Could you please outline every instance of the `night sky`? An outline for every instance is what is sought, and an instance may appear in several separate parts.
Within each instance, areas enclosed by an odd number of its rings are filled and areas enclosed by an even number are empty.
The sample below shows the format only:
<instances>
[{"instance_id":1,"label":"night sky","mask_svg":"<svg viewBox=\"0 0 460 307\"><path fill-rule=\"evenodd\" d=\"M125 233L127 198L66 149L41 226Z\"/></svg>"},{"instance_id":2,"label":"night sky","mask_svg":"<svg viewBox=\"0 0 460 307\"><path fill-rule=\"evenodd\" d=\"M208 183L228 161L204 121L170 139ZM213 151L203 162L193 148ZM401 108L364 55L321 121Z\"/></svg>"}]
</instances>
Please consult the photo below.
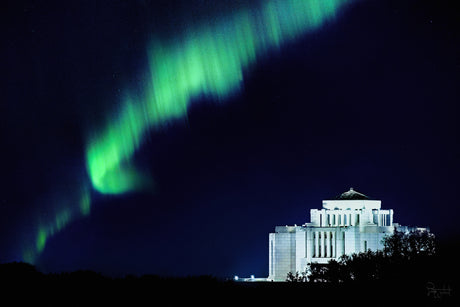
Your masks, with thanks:
<instances>
[{"instance_id":1,"label":"night sky","mask_svg":"<svg viewBox=\"0 0 460 307\"><path fill-rule=\"evenodd\" d=\"M243 276L255 275L265 278L268 274L268 235L278 225L309 223L309 210L321 208L321 200L333 198L351 187L375 199L382 199L382 208L395 210L395 221L403 225L428 226L440 241L458 240L460 150L458 116L460 59L459 12L448 0L356 0L339 10L336 17L313 30L266 52L244 70L241 88L223 96L197 95L184 114L148 131L130 161L148 177L149 184L123 193L102 193L91 185L86 158L88 137L118 115L125 93L141 91L149 70L148 51L153 42L169 42L201 25L212 27L241 10L256 10L268 1L205 1L123 1L10 1L1 7L0 158L0 262L22 261L26 250L35 248L40 225L48 226L46 242L33 261L41 271L54 272L89 269L113 276L132 274ZM77 208L81 190L90 202L90 212L55 217L65 208Z\"/></svg>"}]
</instances>

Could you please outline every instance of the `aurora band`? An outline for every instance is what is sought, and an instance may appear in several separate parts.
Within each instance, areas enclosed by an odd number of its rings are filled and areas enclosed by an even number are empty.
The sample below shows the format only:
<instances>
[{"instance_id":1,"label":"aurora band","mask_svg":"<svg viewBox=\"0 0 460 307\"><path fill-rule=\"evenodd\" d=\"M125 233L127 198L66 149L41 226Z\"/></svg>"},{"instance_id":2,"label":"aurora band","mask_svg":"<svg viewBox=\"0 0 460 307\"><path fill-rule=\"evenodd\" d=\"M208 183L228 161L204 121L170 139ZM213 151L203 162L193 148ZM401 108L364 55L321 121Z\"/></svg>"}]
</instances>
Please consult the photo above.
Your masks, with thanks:
<instances>
[{"instance_id":1,"label":"aurora band","mask_svg":"<svg viewBox=\"0 0 460 307\"><path fill-rule=\"evenodd\" d=\"M229 96L241 90L244 73L260 59L264 58L271 50L277 50L285 43L292 41L309 32L317 29L337 16L342 7L358 0L272 0L263 2L255 7L242 9L217 21L204 22L165 42L153 41L148 49L149 68L143 90L135 94L127 94L99 129L93 129L87 138L85 154L87 171L93 188L101 194L119 194L142 189L151 186L151 177L135 169L133 157L142 144L148 132L187 115L187 111L193 99L205 96L217 101L222 101ZM75 219L90 214L91 198L87 183L83 183L78 195L57 210L53 220L39 223L34 245L25 249L23 253L24 260L33 263L37 256L44 250L47 240Z\"/></svg>"},{"instance_id":2,"label":"aurora band","mask_svg":"<svg viewBox=\"0 0 460 307\"><path fill-rule=\"evenodd\" d=\"M133 155L141 145L148 130L168 122L185 116L192 99L200 95L221 101L231 94L241 90L244 71L272 49L277 49L284 43L295 39L309 31L316 29L329 20L335 17L340 7L351 0L274 0L265 2L257 9L244 9L213 24L202 24L196 28L188 31L168 44L154 41L149 51L150 75L143 92L135 96L127 97L102 129L89 137L86 153L87 168L93 187L102 194L117 194L140 189L150 184L148 177L135 170L132 159Z\"/></svg>"}]
</instances>

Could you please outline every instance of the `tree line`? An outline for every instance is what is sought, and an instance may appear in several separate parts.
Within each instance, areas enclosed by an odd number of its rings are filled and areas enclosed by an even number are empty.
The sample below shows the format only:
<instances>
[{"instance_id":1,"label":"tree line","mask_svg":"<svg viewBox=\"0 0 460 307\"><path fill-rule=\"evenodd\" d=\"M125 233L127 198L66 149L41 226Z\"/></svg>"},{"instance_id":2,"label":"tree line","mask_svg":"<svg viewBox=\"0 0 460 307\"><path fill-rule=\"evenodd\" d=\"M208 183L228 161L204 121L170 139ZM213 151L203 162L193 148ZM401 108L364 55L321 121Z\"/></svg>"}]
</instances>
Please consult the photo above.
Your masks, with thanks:
<instances>
[{"instance_id":1,"label":"tree line","mask_svg":"<svg viewBox=\"0 0 460 307\"><path fill-rule=\"evenodd\" d=\"M419 230L407 232L395 231L392 235L386 236L383 240L384 249L375 251L369 250L363 252L346 255L341 256L338 260L332 259L326 264L322 264L314 262L309 264L304 272L289 272L285 281L292 282L328 282L332 283L351 282L361 282L395 280L412 279L420 277L433 276L435 268L435 261L434 257L436 252L435 236L431 233Z\"/></svg>"}]
</instances>

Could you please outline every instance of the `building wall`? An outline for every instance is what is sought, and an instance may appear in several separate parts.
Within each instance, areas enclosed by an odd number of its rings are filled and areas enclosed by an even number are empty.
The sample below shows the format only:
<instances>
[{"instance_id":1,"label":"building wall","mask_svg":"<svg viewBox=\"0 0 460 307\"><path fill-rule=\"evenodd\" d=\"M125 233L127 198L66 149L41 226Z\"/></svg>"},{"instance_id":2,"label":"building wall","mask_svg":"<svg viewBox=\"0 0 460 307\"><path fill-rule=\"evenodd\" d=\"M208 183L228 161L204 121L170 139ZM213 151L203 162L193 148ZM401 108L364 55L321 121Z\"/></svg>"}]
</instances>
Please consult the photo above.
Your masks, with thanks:
<instances>
[{"instance_id":1,"label":"building wall","mask_svg":"<svg viewBox=\"0 0 460 307\"><path fill-rule=\"evenodd\" d=\"M286 227L286 229L282 229L281 227L276 227L277 233L270 233L269 240L270 255L269 264L269 278L276 280L285 280L288 272L296 272L296 233L294 227Z\"/></svg>"},{"instance_id":2,"label":"building wall","mask_svg":"<svg viewBox=\"0 0 460 307\"><path fill-rule=\"evenodd\" d=\"M393 210L380 210L381 202L369 200L337 200L332 201L323 201L323 209L319 210L315 209L310 210L311 222L300 226L277 226L274 233L269 235L269 280L284 281L289 272L303 272L310 262L326 263L333 259L338 260L342 255L363 252L369 249L375 251L383 248L382 239L387 235L392 234L394 230L393 221Z\"/></svg>"},{"instance_id":3,"label":"building wall","mask_svg":"<svg viewBox=\"0 0 460 307\"><path fill-rule=\"evenodd\" d=\"M354 253L363 252L368 249L375 251L383 249L382 239L386 236L393 233L395 227L380 227L375 225L363 227L358 226L340 227L292 227L289 229L281 229L286 227L277 227L278 232L271 233L269 237L270 252L269 263L269 278L278 281L284 281L289 272L304 272L309 262L323 263L328 263L332 258L337 260L344 254L350 255Z\"/></svg>"}]
</instances>

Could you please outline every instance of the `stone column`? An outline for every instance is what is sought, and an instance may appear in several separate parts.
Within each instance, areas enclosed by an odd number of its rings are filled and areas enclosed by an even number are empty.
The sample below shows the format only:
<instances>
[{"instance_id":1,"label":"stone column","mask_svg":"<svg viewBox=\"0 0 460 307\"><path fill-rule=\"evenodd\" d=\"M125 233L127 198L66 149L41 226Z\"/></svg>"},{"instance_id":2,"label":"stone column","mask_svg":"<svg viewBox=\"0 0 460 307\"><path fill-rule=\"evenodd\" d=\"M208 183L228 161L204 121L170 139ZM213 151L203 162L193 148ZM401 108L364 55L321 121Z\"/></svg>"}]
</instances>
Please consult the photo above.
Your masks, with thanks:
<instances>
[{"instance_id":1,"label":"stone column","mask_svg":"<svg viewBox=\"0 0 460 307\"><path fill-rule=\"evenodd\" d=\"M336 257L335 254L336 250L335 245L335 232L331 232L331 257Z\"/></svg>"},{"instance_id":2,"label":"stone column","mask_svg":"<svg viewBox=\"0 0 460 307\"><path fill-rule=\"evenodd\" d=\"M344 247L343 236L342 232L338 231L336 233L336 256L341 256L344 252Z\"/></svg>"},{"instance_id":3,"label":"stone column","mask_svg":"<svg viewBox=\"0 0 460 307\"><path fill-rule=\"evenodd\" d=\"M326 240L325 235L326 237L326 232L322 232L321 239L322 244L321 245L321 255L324 259L326 252Z\"/></svg>"},{"instance_id":4,"label":"stone column","mask_svg":"<svg viewBox=\"0 0 460 307\"><path fill-rule=\"evenodd\" d=\"M315 247L314 257L318 257L319 253L319 240L318 235L319 237L319 232L315 232L314 235L315 239L314 237L314 249Z\"/></svg>"},{"instance_id":5,"label":"stone column","mask_svg":"<svg viewBox=\"0 0 460 307\"><path fill-rule=\"evenodd\" d=\"M324 233L322 230L320 233L321 236L320 241L320 252L319 252L322 259L325 255L324 254L324 241L325 243L324 237Z\"/></svg>"},{"instance_id":6,"label":"stone column","mask_svg":"<svg viewBox=\"0 0 460 307\"><path fill-rule=\"evenodd\" d=\"M314 244L313 235L313 231L308 231L308 260L310 263L313 256L314 252Z\"/></svg>"}]
</instances>

